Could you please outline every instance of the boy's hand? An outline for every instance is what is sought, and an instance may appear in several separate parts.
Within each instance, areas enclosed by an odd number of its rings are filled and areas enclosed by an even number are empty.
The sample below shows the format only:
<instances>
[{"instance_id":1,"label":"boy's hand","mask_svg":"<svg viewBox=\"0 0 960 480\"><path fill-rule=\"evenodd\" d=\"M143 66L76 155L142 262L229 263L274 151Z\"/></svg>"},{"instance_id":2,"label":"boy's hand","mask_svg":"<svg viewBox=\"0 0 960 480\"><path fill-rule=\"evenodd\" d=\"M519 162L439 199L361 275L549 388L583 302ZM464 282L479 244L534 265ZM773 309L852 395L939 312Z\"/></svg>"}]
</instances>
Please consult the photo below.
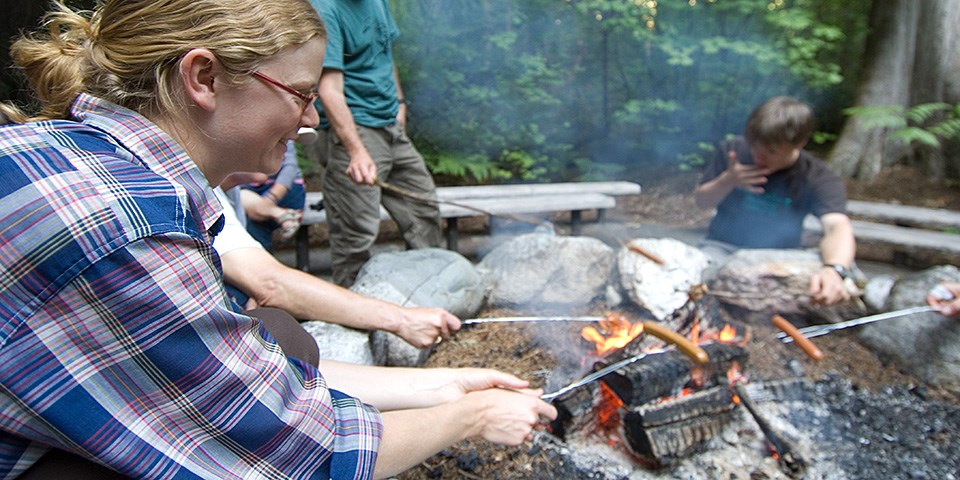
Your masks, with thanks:
<instances>
[{"instance_id":1,"label":"boy's hand","mask_svg":"<svg viewBox=\"0 0 960 480\"><path fill-rule=\"evenodd\" d=\"M767 177L771 172L769 168L741 164L738 160L737 154L733 151L728 151L728 165L727 172L732 178L736 186L745 190L751 193L760 194L764 192L762 185L767 184Z\"/></svg>"}]
</instances>

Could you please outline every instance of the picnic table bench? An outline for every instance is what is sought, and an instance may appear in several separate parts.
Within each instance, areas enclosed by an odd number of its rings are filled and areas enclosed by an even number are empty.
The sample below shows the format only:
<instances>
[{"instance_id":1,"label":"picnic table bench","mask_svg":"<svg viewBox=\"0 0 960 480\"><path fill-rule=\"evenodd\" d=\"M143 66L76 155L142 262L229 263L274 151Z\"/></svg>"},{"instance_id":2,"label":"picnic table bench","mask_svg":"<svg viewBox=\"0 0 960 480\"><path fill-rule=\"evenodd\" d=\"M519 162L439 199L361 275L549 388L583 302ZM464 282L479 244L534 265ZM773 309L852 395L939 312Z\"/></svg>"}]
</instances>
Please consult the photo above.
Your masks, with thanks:
<instances>
[{"instance_id":1,"label":"picnic table bench","mask_svg":"<svg viewBox=\"0 0 960 480\"><path fill-rule=\"evenodd\" d=\"M493 215L515 216L554 212L570 212L572 235L580 235L582 211L597 210L599 220L605 210L616 206L615 196L640 194L641 188L639 184L622 181L605 182L582 182L472 186L437 187L440 215L446 221L445 232L447 248L456 251L459 245L459 218ZM326 224L326 211L315 208L322 200L323 192L307 192L303 218L295 239L297 269L306 270L309 264L309 225ZM390 220L388 213L381 207L380 214L381 220Z\"/></svg>"},{"instance_id":2,"label":"picnic table bench","mask_svg":"<svg viewBox=\"0 0 960 480\"><path fill-rule=\"evenodd\" d=\"M922 268L940 264L960 264L960 212L949 210L850 200L847 205L857 243L857 258ZM822 234L821 224L815 217L809 216L804 221L804 229L815 237Z\"/></svg>"}]
</instances>

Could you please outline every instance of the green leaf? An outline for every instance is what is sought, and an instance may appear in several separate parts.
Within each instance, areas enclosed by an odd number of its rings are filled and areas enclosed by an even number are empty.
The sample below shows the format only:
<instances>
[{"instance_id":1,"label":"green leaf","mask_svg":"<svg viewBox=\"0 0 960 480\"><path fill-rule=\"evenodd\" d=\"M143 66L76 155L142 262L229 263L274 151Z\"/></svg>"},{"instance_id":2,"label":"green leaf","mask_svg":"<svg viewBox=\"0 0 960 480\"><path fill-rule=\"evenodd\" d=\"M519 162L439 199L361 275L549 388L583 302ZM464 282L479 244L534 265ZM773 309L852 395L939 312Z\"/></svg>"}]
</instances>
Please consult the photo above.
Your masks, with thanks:
<instances>
[{"instance_id":1,"label":"green leaf","mask_svg":"<svg viewBox=\"0 0 960 480\"><path fill-rule=\"evenodd\" d=\"M933 148L940 148L940 142L936 135L921 128L913 127L907 127L891 134L889 138L892 140L901 140L907 143L912 143L916 142Z\"/></svg>"}]
</instances>

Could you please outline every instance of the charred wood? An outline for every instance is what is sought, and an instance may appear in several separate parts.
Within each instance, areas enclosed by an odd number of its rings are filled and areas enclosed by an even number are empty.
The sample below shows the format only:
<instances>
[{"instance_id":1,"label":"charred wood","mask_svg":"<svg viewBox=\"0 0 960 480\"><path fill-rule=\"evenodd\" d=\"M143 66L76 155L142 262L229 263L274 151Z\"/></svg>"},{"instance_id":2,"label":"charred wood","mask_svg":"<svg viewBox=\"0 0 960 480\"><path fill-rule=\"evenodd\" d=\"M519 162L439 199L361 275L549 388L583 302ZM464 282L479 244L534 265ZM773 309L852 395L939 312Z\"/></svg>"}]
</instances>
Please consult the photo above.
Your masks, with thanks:
<instances>
[{"instance_id":1,"label":"charred wood","mask_svg":"<svg viewBox=\"0 0 960 480\"><path fill-rule=\"evenodd\" d=\"M703 346L710 358L710 363L706 365L697 365L684 354L674 351L652 356L606 376L602 379L628 407L638 406L660 398L674 396L685 386L709 387L721 384L726 385L727 371L736 363L742 368L746 363L748 356L747 350L733 344L712 343Z\"/></svg>"},{"instance_id":2,"label":"charred wood","mask_svg":"<svg viewBox=\"0 0 960 480\"><path fill-rule=\"evenodd\" d=\"M795 475L802 473L806 465L805 461L787 439L776 431L759 411L749 395L743 385L736 385L734 388L740 402L747 410L751 415L763 433L777 457L780 464L788 473Z\"/></svg>"},{"instance_id":3,"label":"charred wood","mask_svg":"<svg viewBox=\"0 0 960 480\"><path fill-rule=\"evenodd\" d=\"M716 434L731 420L734 406L728 387L722 386L685 396L666 403L630 408L623 417L624 434L628 448L635 455L655 466L667 466L675 459L687 455Z\"/></svg>"},{"instance_id":4,"label":"charred wood","mask_svg":"<svg viewBox=\"0 0 960 480\"><path fill-rule=\"evenodd\" d=\"M548 424L548 430L557 437L565 440L569 432L584 430L586 426L595 416L594 410L597 406L598 390L598 383L592 383L570 391L552 401L558 412L557 418Z\"/></svg>"}]
</instances>

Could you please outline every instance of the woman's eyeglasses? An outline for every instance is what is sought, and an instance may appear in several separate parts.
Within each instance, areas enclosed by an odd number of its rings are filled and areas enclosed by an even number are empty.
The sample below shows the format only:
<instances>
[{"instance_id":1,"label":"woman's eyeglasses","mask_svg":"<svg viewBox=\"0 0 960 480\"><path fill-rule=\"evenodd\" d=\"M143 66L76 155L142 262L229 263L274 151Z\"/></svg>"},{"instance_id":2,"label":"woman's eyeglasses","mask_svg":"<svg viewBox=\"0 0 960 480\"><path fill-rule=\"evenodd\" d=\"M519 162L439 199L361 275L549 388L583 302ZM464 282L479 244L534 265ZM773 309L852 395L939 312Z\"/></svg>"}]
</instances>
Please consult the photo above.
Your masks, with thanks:
<instances>
[{"instance_id":1,"label":"woman's eyeglasses","mask_svg":"<svg viewBox=\"0 0 960 480\"><path fill-rule=\"evenodd\" d=\"M301 105L300 115L302 116L306 110L319 96L318 92L312 92L308 94L305 94L274 79L258 71L253 71L251 75L282 90L291 94L298 98L302 104Z\"/></svg>"}]
</instances>

